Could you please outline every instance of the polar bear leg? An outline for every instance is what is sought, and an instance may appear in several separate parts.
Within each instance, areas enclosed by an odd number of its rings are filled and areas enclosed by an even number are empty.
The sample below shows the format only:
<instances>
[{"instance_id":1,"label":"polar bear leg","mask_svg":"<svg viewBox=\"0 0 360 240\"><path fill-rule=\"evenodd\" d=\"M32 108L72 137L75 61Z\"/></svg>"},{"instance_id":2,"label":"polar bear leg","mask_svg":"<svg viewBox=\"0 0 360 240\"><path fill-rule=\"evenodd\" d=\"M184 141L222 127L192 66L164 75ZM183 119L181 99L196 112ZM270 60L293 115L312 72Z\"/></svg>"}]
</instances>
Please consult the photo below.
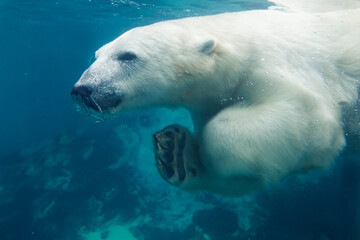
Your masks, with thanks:
<instances>
[{"instance_id":1,"label":"polar bear leg","mask_svg":"<svg viewBox=\"0 0 360 240\"><path fill-rule=\"evenodd\" d=\"M198 148L193 136L186 128L178 125L170 125L161 130L153 135L156 164L158 171L164 180L173 185L189 191L193 188L196 181L202 173L202 167L199 161Z\"/></svg>"},{"instance_id":2,"label":"polar bear leg","mask_svg":"<svg viewBox=\"0 0 360 240\"><path fill-rule=\"evenodd\" d=\"M260 104L244 107L235 105L221 111L207 123L203 130L199 145L201 161L209 174L223 178L244 179L248 178L257 179L264 183L273 182L291 173L321 167L328 167L344 146L344 140L341 128L335 112L313 101L310 106L306 99L299 99L294 98L287 101L270 101Z\"/></svg>"},{"instance_id":3,"label":"polar bear leg","mask_svg":"<svg viewBox=\"0 0 360 240\"><path fill-rule=\"evenodd\" d=\"M168 183L187 191L205 190L230 195L242 195L267 185L286 176L290 173L306 171L311 169L328 167L339 153L345 144L340 124L333 112L315 103L311 107L303 101L288 101L275 101L246 107L234 105L223 110L211 119L198 134L196 139L186 128L176 125L171 125L154 134L154 142L156 165L160 174Z\"/></svg>"},{"instance_id":4,"label":"polar bear leg","mask_svg":"<svg viewBox=\"0 0 360 240\"><path fill-rule=\"evenodd\" d=\"M238 196L254 190L260 186L259 182L257 180L250 178L234 178L230 177L209 175L201 161L201 157L199 155L199 146L193 135L184 127L177 125L170 125L161 130L153 135L154 139L153 139L156 163L156 166L161 176L164 180L172 185L184 190L192 192L200 190L204 190L212 192L219 193L231 196Z\"/></svg>"}]
</instances>

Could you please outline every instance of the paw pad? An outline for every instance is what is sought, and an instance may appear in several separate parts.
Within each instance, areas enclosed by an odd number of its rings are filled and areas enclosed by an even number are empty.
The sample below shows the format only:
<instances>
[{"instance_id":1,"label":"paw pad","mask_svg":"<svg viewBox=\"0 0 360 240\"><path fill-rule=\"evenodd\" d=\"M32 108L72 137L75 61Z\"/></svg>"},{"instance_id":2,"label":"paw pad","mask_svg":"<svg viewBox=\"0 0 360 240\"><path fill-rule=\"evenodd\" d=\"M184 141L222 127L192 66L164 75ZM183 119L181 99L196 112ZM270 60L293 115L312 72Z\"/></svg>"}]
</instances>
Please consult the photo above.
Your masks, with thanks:
<instances>
[{"instance_id":1,"label":"paw pad","mask_svg":"<svg viewBox=\"0 0 360 240\"><path fill-rule=\"evenodd\" d=\"M187 176L187 172L185 163L184 158L184 149L185 151L187 137L186 130L180 127L175 125L171 125L158 132L153 135L153 139L155 151L156 165L161 175L165 180L171 184L175 185L179 185L185 180ZM192 175L196 175L196 170L191 168L190 172Z\"/></svg>"}]
</instances>

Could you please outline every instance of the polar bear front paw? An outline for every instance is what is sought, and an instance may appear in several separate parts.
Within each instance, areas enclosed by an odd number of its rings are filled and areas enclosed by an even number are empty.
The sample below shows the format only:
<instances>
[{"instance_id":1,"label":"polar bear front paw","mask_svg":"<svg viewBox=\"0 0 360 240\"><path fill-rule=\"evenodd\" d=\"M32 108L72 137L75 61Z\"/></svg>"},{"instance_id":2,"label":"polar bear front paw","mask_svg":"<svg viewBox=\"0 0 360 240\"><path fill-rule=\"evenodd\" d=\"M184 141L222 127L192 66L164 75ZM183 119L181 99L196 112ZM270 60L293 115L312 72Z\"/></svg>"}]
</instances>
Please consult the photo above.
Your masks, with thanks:
<instances>
[{"instance_id":1,"label":"polar bear front paw","mask_svg":"<svg viewBox=\"0 0 360 240\"><path fill-rule=\"evenodd\" d=\"M197 155L197 150L190 132L182 126L176 125L170 125L153 135L154 149L157 169L164 180L173 185L180 187L198 175L199 169Z\"/></svg>"}]
</instances>

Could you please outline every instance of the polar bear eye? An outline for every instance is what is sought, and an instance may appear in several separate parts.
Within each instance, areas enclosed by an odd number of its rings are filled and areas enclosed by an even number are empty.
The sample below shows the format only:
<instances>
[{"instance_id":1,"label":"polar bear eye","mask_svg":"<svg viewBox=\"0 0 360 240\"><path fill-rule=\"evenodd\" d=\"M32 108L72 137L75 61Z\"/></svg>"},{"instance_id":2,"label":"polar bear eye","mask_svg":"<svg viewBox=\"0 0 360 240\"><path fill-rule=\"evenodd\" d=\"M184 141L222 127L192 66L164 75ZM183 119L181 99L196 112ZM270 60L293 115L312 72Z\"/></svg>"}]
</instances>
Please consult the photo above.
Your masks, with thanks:
<instances>
[{"instance_id":1,"label":"polar bear eye","mask_svg":"<svg viewBox=\"0 0 360 240\"><path fill-rule=\"evenodd\" d=\"M137 57L134 53L130 52L122 52L124 53L120 53L117 58L120 61L132 61L136 59Z\"/></svg>"}]
</instances>

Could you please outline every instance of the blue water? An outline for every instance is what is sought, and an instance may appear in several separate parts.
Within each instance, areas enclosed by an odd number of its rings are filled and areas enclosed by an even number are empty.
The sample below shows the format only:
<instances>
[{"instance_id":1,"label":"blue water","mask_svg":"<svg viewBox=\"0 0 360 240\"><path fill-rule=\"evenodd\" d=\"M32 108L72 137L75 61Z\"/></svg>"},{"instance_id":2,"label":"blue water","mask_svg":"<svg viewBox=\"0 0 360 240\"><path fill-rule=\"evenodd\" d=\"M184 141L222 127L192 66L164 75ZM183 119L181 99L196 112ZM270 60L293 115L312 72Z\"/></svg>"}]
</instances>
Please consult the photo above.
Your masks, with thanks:
<instances>
[{"instance_id":1,"label":"blue water","mask_svg":"<svg viewBox=\"0 0 360 240\"><path fill-rule=\"evenodd\" d=\"M265 8L270 5L264 0L191 0L181 1L159 0L112 0L27 0L0 0L0 6L0 221L0 240L26 240L129 239L159 240L164 239L224 239L315 240L338 239L355 240L360 238L360 159L359 140L357 136L349 136L350 147L344 152L333 171L321 177L308 180L290 179L283 186L248 197L231 199L204 193L190 194L176 190L162 181L155 169L151 147L151 134L170 123L176 122L191 127L191 122L185 110L150 109L124 114L113 120L98 124L75 111L70 96L70 89L93 60L94 51L127 30L159 21L184 17Z\"/></svg>"}]
</instances>

